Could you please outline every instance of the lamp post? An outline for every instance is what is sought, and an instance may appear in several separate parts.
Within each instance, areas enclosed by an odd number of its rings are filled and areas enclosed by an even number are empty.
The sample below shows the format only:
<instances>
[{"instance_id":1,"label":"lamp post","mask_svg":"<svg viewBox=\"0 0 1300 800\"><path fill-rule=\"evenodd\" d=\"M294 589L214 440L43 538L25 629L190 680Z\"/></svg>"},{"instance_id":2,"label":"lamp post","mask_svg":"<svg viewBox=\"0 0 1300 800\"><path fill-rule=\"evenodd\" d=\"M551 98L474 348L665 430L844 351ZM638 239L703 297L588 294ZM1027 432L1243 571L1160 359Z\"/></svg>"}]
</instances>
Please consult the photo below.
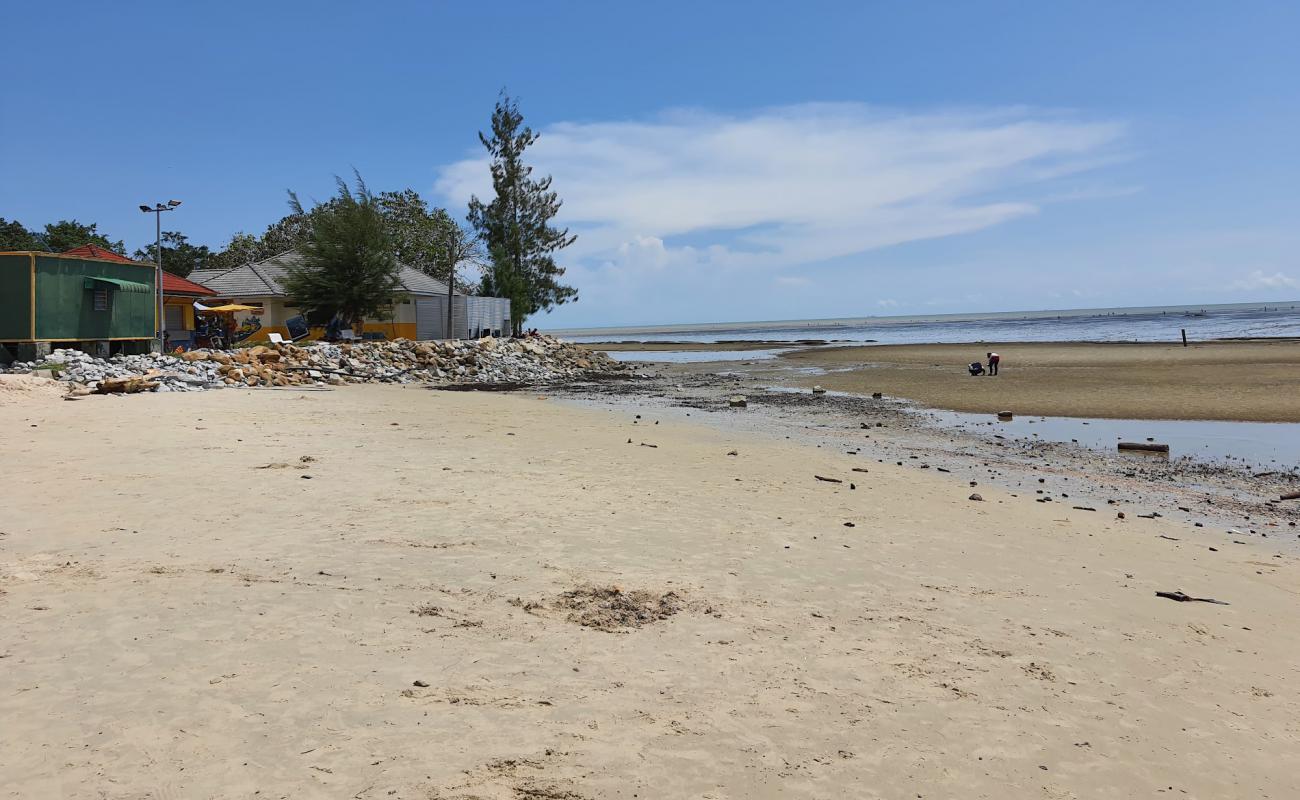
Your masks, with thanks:
<instances>
[{"instance_id":1,"label":"lamp post","mask_svg":"<svg viewBox=\"0 0 1300 800\"><path fill-rule=\"evenodd\" d=\"M157 322L156 329L156 337L159 343L160 352L165 352L165 340L166 328L164 309L161 246L161 212L170 211L181 205L181 201L172 199L165 204L159 202L153 207L143 204L138 207L144 213L154 213L156 218L156 307Z\"/></svg>"}]
</instances>

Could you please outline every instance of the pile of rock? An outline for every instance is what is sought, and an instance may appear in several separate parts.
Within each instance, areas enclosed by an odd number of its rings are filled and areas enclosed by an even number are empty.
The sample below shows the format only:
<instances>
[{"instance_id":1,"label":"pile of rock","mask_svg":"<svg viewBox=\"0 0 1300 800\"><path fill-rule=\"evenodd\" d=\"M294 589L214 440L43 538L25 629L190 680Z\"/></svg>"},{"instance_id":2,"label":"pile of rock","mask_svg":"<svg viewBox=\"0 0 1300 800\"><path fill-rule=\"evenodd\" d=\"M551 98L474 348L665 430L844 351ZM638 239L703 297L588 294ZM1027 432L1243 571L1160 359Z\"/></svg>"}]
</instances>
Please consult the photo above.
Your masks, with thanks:
<instances>
[{"instance_id":1,"label":"pile of rock","mask_svg":"<svg viewBox=\"0 0 1300 800\"><path fill-rule=\"evenodd\" d=\"M178 356L154 354L111 357L105 361L76 350L57 350L42 363L12 363L8 372L28 372L38 367L56 369L60 379L95 387L113 379L145 378L157 384L156 391L199 391L211 388L360 383L364 382L427 383L537 384L560 381L595 372L610 372L625 368L604 354L588 351L566 342L545 336L514 340L487 338L474 341L418 342L404 339L347 344L270 344L225 351L195 350Z\"/></svg>"},{"instance_id":2,"label":"pile of rock","mask_svg":"<svg viewBox=\"0 0 1300 800\"><path fill-rule=\"evenodd\" d=\"M60 380L84 385L96 390L103 384L106 388L126 384L134 379L147 378L148 384L132 383L149 391L200 391L205 389L226 386L212 365L191 363L174 356L154 354L132 355L118 355L108 359L100 359L80 350L70 349L57 349L40 362L15 362L6 370L11 373L23 373L35 371L48 371ZM150 383L158 384L151 388Z\"/></svg>"}]
</instances>

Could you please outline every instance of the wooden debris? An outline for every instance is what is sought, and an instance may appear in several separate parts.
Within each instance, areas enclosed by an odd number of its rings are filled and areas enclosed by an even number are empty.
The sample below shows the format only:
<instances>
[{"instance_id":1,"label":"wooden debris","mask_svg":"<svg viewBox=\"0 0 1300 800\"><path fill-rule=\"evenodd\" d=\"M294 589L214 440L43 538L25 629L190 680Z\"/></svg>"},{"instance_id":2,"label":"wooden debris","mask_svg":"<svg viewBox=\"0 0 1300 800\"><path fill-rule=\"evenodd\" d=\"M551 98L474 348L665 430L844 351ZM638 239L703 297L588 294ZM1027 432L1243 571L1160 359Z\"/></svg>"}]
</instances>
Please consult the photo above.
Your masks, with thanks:
<instances>
[{"instance_id":1,"label":"wooden debris","mask_svg":"<svg viewBox=\"0 0 1300 800\"><path fill-rule=\"evenodd\" d=\"M1170 449L1169 445L1165 444L1141 442L1119 442L1117 446L1118 450L1140 451L1164 453L1169 453Z\"/></svg>"},{"instance_id":2,"label":"wooden debris","mask_svg":"<svg viewBox=\"0 0 1300 800\"><path fill-rule=\"evenodd\" d=\"M1229 605L1228 602L1215 599L1189 596L1180 590L1171 592L1161 591L1155 591L1156 596L1173 600L1180 602L1203 602L1222 605Z\"/></svg>"}]
</instances>

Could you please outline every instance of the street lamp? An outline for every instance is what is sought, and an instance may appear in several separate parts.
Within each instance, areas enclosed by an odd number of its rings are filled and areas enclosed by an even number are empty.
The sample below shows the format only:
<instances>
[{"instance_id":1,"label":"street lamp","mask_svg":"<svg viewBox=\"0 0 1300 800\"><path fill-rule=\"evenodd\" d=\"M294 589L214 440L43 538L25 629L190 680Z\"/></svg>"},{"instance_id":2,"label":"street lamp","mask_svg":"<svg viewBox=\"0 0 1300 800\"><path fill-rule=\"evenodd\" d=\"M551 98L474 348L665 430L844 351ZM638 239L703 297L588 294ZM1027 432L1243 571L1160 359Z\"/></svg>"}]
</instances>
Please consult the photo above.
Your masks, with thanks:
<instances>
[{"instance_id":1,"label":"street lamp","mask_svg":"<svg viewBox=\"0 0 1300 800\"><path fill-rule=\"evenodd\" d=\"M156 336L158 340L161 352L165 352L165 324L161 248L161 212L170 211L181 205L181 201L173 199L164 204L159 202L153 207L143 204L138 207L144 213L155 213L156 221L156 283L157 315Z\"/></svg>"}]
</instances>

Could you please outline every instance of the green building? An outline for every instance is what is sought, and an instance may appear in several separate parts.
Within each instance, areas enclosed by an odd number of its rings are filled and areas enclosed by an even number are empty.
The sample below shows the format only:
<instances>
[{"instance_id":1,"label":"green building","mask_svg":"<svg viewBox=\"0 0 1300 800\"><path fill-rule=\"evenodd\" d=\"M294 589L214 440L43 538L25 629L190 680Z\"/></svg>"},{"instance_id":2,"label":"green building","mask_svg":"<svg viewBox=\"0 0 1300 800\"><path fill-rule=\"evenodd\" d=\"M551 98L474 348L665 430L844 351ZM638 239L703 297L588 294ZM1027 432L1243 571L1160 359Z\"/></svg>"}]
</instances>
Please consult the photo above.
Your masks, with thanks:
<instances>
[{"instance_id":1,"label":"green building","mask_svg":"<svg viewBox=\"0 0 1300 800\"><path fill-rule=\"evenodd\" d=\"M149 265L95 258L71 257L48 252L0 252L0 346L22 361L43 358L55 347L76 347L98 354L148 352L153 344L157 325L156 271Z\"/></svg>"}]
</instances>

